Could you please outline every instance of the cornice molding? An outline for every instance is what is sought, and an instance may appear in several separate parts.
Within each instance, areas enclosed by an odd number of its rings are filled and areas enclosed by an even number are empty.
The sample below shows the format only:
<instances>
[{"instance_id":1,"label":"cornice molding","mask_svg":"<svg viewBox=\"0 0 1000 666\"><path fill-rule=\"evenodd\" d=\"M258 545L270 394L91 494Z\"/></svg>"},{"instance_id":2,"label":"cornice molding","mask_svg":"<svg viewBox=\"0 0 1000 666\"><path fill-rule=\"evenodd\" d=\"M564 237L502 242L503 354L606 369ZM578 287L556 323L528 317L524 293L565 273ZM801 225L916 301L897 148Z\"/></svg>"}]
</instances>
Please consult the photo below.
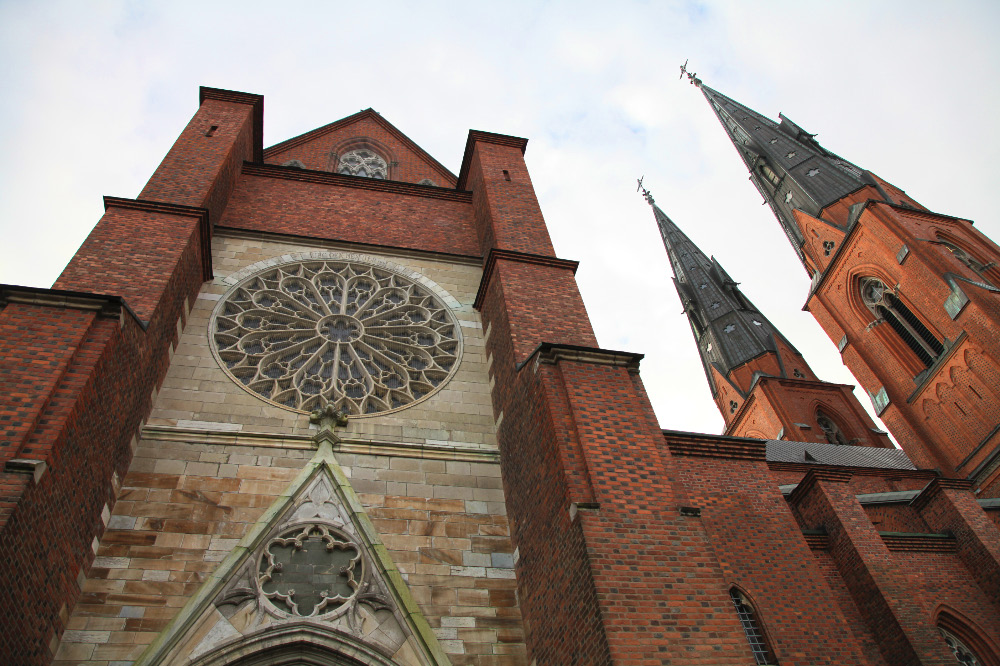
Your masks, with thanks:
<instances>
[{"instance_id":1,"label":"cornice molding","mask_svg":"<svg viewBox=\"0 0 1000 666\"><path fill-rule=\"evenodd\" d=\"M213 278L211 239L211 225L210 214L207 208L155 201L104 196L105 209L117 208L198 218L199 222L199 239L202 251L202 260L203 280L207 281Z\"/></svg>"},{"instance_id":2,"label":"cornice molding","mask_svg":"<svg viewBox=\"0 0 1000 666\"><path fill-rule=\"evenodd\" d=\"M272 178L361 189L452 201L471 204L472 198L471 192L405 182L360 177L324 171L312 170L268 164L244 162L242 170L243 175Z\"/></svg>"},{"instance_id":3,"label":"cornice molding","mask_svg":"<svg viewBox=\"0 0 1000 666\"><path fill-rule=\"evenodd\" d=\"M483 269L483 273L474 303L474 308L480 310L487 289L496 269L497 262L501 260L559 268L571 270L574 276L579 265L579 261L567 260L549 256L492 248L488 252Z\"/></svg>"}]
</instances>

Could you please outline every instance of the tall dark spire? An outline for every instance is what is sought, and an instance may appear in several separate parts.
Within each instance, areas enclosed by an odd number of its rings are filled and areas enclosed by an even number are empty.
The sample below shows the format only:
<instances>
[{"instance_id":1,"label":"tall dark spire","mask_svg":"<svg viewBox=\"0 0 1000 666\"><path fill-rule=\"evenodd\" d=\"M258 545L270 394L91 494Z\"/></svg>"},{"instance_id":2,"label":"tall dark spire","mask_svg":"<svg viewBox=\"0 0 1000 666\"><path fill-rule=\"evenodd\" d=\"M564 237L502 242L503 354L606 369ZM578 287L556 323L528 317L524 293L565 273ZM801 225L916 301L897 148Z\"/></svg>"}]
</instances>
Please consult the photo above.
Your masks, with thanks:
<instances>
[{"instance_id":1,"label":"tall dark spire","mask_svg":"<svg viewBox=\"0 0 1000 666\"><path fill-rule=\"evenodd\" d=\"M870 175L860 168L823 148L813 136L779 113L778 124L705 85L700 87L750 172L752 181L770 206L801 260L805 263L802 248L803 239L792 212L796 208L816 217L824 207L865 186L875 184Z\"/></svg>"},{"instance_id":2,"label":"tall dark spire","mask_svg":"<svg viewBox=\"0 0 1000 666\"><path fill-rule=\"evenodd\" d=\"M647 199L652 207L675 276L674 282L696 339L700 355L714 395L719 391L711 372L712 366L724 377L728 377L730 371L763 354L777 352L775 337L780 334L740 291L737 285L714 257L708 258L672 221L653 201L647 192ZM794 351L792 345L781 336L784 344Z\"/></svg>"}]
</instances>

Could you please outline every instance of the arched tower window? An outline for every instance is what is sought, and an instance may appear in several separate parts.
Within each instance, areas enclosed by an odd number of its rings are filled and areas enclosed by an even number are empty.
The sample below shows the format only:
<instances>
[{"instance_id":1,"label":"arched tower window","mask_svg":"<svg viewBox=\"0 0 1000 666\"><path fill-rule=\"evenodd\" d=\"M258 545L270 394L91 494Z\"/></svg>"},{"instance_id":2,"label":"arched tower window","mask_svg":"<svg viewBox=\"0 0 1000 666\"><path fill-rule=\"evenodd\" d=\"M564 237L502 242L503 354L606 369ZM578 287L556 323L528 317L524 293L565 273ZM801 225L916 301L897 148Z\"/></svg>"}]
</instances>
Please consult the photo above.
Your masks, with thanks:
<instances>
[{"instance_id":1,"label":"arched tower window","mask_svg":"<svg viewBox=\"0 0 1000 666\"><path fill-rule=\"evenodd\" d=\"M830 444L841 445L848 445L849 441L834 421L826 414L822 410L817 411L816 420L819 427Z\"/></svg>"},{"instance_id":2,"label":"arched tower window","mask_svg":"<svg viewBox=\"0 0 1000 666\"><path fill-rule=\"evenodd\" d=\"M735 587L730 589L730 596L742 625L757 665L777 665L777 661L768 643L758 620L756 610L748 598Z\"/></svg>"},{"instance_id":3,"label":"arched tower window","mask_svg":"<svg viewBox=\"0 0 1000 666\"><path fill-rule=\"evenodd\" d=\"M989 284L993 284L992 280L993 276L990 275L990 269L995 267L993 262L985 264L978 260L965 250L954 244L943 239L939 235L938 239L941 245L945 247L953 256L970 269Z\"/></svg>"},{"instance_id":4,"label":"arched tower window","mask_svg":"<svg viewBox=\"0 0 1000 666\"><path fill-rule=\"evenodd\" d=\"M878 278L869 277L861 280L861 292L864 303L879 319L885 321L917 356L926 367L930 367L936 359L944 350L943 345L892 291Z\"/></svg>"},{"instance_id":5,"label":"arched tower window","mask_svg":"<svg viewBox=\"0 0 1000 666\"><path fill-rule=\"evenodd\" d=\"M388 166L386 160L372 150L362 148L350 151L340 156L336 172L340 174L380 179L388 179Z\"/></svg>"}]
</instances>

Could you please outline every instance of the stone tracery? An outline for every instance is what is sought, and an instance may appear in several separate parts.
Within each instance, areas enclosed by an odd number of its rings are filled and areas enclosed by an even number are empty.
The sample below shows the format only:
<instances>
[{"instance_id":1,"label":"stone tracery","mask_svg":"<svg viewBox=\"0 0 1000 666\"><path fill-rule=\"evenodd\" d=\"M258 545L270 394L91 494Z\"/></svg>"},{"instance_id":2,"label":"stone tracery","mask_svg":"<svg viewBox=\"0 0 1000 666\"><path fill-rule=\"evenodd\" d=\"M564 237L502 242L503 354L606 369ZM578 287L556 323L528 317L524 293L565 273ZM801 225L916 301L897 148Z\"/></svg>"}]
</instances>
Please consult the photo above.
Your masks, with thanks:
<instances>
[{"instance_id":1,"label":"stone tracery","mask_svg":"<svg viewBox=\"0 0 1000 666\"><path fill-rule=\"evenodd\" d=\"M247 390L272 403L304 413L326 401L352 415L371 415L402 408L432 393L447 381L457 367L461 344L459 328L450 310L428 291L397 272L356 261L317 260L292 262L267 269L240 282L220 303L210 327L213 350L224 369Z\"/></svg>"}]
</instances>

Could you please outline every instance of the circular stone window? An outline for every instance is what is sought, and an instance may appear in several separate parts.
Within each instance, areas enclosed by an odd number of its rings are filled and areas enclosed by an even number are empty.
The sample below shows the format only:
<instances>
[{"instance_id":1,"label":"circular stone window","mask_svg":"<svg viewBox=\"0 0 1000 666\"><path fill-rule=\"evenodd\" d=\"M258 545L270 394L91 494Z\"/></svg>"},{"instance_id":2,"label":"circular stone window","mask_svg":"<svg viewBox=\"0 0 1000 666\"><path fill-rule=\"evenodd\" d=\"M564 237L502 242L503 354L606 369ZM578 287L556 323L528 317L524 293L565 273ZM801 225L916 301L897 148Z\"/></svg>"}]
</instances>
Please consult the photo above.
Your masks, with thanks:
<instances>
[{"instance_id":1,"label":"circular stone window","mask_svg":"<svg viewBox=\"0 0 1000 666\"><path fill-rule=\"evenodd\" d=\"M355 416L375 415L407 407L439 389L457 369L461 348L459 325L452 312L430 289L399 271L358 261L329 259L296 261L270 267L240 281L220 301L210 323L210 344L217 359L226 372L245 389L270 403L301 412L309 412L327 402Z\"/></svg>"}]
</instances>

